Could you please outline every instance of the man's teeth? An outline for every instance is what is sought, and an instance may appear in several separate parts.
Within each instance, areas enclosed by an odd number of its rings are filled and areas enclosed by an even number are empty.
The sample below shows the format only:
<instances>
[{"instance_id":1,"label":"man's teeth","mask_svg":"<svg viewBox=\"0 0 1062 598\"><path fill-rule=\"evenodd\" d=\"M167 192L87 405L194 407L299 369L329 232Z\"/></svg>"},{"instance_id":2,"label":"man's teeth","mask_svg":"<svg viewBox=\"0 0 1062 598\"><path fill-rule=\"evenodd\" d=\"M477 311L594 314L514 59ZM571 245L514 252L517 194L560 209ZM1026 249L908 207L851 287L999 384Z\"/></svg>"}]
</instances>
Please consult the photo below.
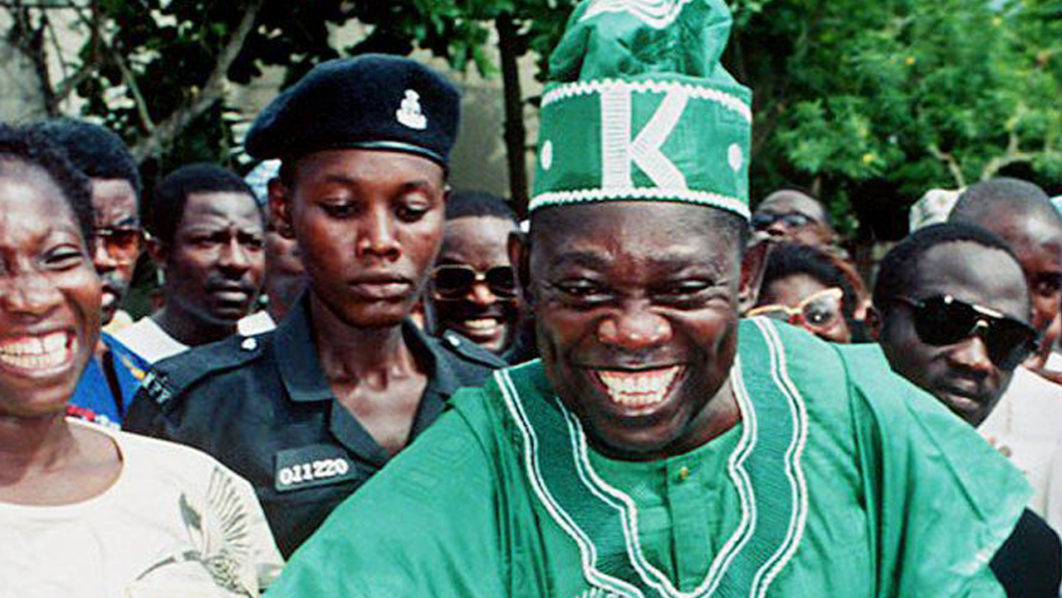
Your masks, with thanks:
<instances>
[{"instance_id":1,"label":"man's teeth","mask_svg":"<svg viewBox=\"0 0 1062 598\"><path fill-rule=\"evenodd\" d=\"M0 343L0 361L22 368L47 368L62 364L68 357L67 334L63 332L56 332L44 336L32 337L23 337Z\"/></svg>"},{"instance_id":2,"label":"man's teeth","mask_svg":"<svg viewBox=\"0 0 1062 598\"><path fill-rule=\"evenodd\" d=\"M619 404L644 406L654 404L663 400L674 379L681 369L678 365L667 368L634 372L611 370L598 370L598 377L605 386L611 399Z\"/></svg>"},{"instance_id":3,"label":"man's teeth","mask_svg":"<svg viewBox=\"0 0 1062 598\"><path fill-rule=\"evenodd\" d=\"M498 324L498 320L495 318L481 318L477 319L465 320L464 325L471 330L487 330L493 328Z\"/></svg>"}]
</instances>

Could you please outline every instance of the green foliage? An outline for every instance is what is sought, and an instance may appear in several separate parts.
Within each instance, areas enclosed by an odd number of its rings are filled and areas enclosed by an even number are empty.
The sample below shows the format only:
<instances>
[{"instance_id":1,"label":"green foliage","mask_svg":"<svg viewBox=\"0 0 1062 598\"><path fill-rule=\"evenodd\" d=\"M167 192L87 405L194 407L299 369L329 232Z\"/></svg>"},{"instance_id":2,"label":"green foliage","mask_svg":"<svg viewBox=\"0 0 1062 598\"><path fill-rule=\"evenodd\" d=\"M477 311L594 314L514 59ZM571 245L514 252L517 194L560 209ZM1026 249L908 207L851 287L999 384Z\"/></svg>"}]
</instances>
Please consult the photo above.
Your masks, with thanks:
<instances>
[{"instance_id":1,"label":"green foliage","mask_svg":"<svg viewBox=\"0 0 1062 598\"><path fill-rule=\"evenodd\" d=\"M286 84L297 80L318 62L343 55L377 52L405 55L420 47L444 58L459 72L473 65L485 77L499 74L490 54L495 19L506 13L518 24L515 45L507 49L519 57L532 49L545 57L558 38L575 0L415 0L373 1L316 0L304 2L264 2L258 10L255 23L225 74L232 83L246 84L261 76L265 66L286 67ZM208 2L204 0L99 0L91 22L108 42L102 52L95 37L86 40L79 57L83 63L97 63L95 75L82 80L76 91L84 100L82 112L99 118L133 144L152 134L155 126L196 99L217 64L218 57L232 37L251 2ZM253 117L225 104L224 94L216 98L216 105L196 117L172 142L153 155L147 171L164 171L190 161L207 160L235 165L230 150L235 144L231 126L233 119ZM366 27L367 36L347 48L332 48L330 31L354 19Z\"/></svg>"},{"instance_id":2,"label":"green foliage","mask_svg":"<svg viewBox=\"0 0 1062 598\"><path fill-rule=\"evenodd\" d=\"M218 64L218 60L252 2L209 2L202 0L142 0L138 2L102 0L92 16L92 26L100 29L108 44L102 53L93 39L86 40L80 59L99 63L96 75L83 81L76 91L85 101L83 112L100 118L133 144L149 136L157 125L195 101ZM285 66L298 75L319 61L339 55L329 44L329 26L343 24L351 15L340 0L312 2L264 2L257 14L254 25L225 74L230 82L247 83L261 75L263 65ZM232 164L230 150L235 144L230 126L238 107L226 106L224 94L219 94L211 107L195 117L163 151L156 153L148 170L167 170L189 161L206 160Z\"/></svg>"},{"instance_id":3,"label":"green foliage","mask_svg":"<svg viewBox=\"0 0 1062 598\"><path fill-rule=\"evenodd\" d=\"M733 73L754 90L753 197L762 197L782 184L806 186L826 200L837 221L868 236L893 237L903 232L904 208L931 187L955 187L1001 173L1022 176L1049 187L1062 177L1062 2L1057 0L731 0L736 28L724 61ZM485 76L498 76L501 67L492 58L499 22L512 23L516 32L499 49L509 57L533 53L539 58L538 78L544 78L549 53L558 40L576 0L310 0L280 3L269 0L258 6L255 23L225 73L229 81L246 84L260 76L265 66L283 66L291 83L320 61L339 56L367 52L406 54L420 47L446 59L456 70L474 68ZM96 0L92 16L101 33L86 40L79 59L99 67L77 87L85 112L102 118L133 143L151 134L153 128L197 98L247 10L258 1L211 2L204 0ZM232 161L232 122L251 118L220 95L148 163L148 172L195 160ZM331 31L353 19L366 26L367 36L348 48L331 47ZM517 139L509 151L523 151Z\"/></svg>"},{"instance_id":4,"label":"green foliage","mask_svg":"<svg viewBox=\"0 0 1062 598\"><path fill-rule=\"evenodd\" d=\"M953 188L1012 171L1046 186L1059 179L1062 123L1062 66L1062 6L1055 0L1015 0L994 8L992 3L963 0L881 0L874 2L791 0L738 0L734 5L737 33L727 60L740 79L754 87L756 119L753 164L753 188L756 198L783 184L798 184L815 189L842 219L854 210L863 226L862 233L895 236L898 228L877 222L896 219L899 212L933 186Z\"/></svg>"}]
</instances>

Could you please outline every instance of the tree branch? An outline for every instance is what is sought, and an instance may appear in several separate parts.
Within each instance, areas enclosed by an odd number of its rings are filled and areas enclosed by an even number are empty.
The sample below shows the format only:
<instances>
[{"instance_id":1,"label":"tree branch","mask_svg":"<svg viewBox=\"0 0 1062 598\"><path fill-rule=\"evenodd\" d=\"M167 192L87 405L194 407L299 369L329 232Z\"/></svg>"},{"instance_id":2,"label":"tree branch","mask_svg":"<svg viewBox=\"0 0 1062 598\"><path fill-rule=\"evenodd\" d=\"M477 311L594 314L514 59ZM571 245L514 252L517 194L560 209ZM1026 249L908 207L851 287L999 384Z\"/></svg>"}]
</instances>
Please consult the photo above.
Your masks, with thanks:
<instances>
[{"instance_id":1,"label":"tree branch","mask_svg":"<svg viewBox=\"0 0 1062 598\"><path fill-rule=\"evenodd\" d=\"M208 77L205 83L196 94L156 126L147 137L137 142L132 148L132 153L135 159L142 161L162 148L170 145L187 125L207 110L218 100L224 97L227 72L243 47L245 41L253 27L264 0L253 0L246 6L243 18L219 54L213 70Z\"/></svg>"},{"instance_id":2,"label":"tree branch","mask_svg":"<svg viewBox=\"0 0 1062 598\"><path fill-rule=\"evenodd\" d=\"M83 14L84 6L71 6L77 16L79 21L89 29L89 40L90 54L75 71L69 74L64 74L64 78L54 86L55 102L60 103L68 97L86 80L96 73L99 69L101 40L101 24L98 12L93 8L91 19ZM56 53L62 64L67 65L66 61L62 59L61 49L53 28L53 43Z\"/></svg>"},{"instance_id":3,"label":"tree branch","mask_svg":"<svg viewBox=\"0 0 1062 598\"><path fill-rule=\"evenodd\" d=\"M1012 164L1032 161L1035 156L1034 154L1020 150L1020 141L1016 132L1012 130L1009 134L1008 145L1004 153L991 159L982 170L980 180L984 181L994 177L1004 168Z\"/></svg>"},{"instance_id":4,"label":"tree branch","mask_svg":"<svg viewBox=\"0 0 1062 598\"><path fill-rule=\"evenodd\" d=\"M0 8L10 9L33 8L42 10L61 9L76 9L81 7L77 2L61 0L48 1L42 0L35 2L23 2L20 0L0 0Z\"/></svg>"},{"instance_id":5,"label":"tree branch","mask_svg":"<svg viewBox=\"0 0 1062 598\"><path fill-rule=\"evenodd\" d=\"M121 53L110 47L110 54L121 74L123 81L129 89L133 97L134 102L141 124L150 135L154 135L157 131L157 127L150 114L147 103L136 81L135 75L129 67Z\"/></svg>"},{"instance_id":6,"label":"tree branch","mask_svg":"<svg viewBox=\"0 0 1062 598\"><path fill-rule=\"evenodd\" d=\"M960 165L957 160L952 154L941 151L939 147L936 143L932 143L927 147L933 157L945 163L957 187L962 188L966 187L965 179Z\"/></svg>"}]
</instances>

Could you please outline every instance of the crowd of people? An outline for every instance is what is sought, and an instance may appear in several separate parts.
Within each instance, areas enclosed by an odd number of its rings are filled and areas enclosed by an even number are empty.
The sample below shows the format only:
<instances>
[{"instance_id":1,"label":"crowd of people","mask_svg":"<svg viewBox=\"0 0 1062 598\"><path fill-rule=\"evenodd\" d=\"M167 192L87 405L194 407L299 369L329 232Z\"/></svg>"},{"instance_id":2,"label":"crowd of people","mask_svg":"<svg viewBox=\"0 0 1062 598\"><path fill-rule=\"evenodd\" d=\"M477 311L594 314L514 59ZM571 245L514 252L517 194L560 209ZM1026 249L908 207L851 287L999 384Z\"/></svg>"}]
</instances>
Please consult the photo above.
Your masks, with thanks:
<instances>
[{"instance_id":1,"label":"crowd of people","mask_svg":"<svg viewBox=\"0 0 1062 598\"><path fill-rule=\"evenodd\" d=\"M882 258L870 285L845 251L823 203L798 188L778 189L749 209L750 97L718 62L729 34L729 14L721 1L679 2L663 14L632 3L580 3L550 61L530 215L523 223L504 198L447 186L459 118L459 92L445 77L408 58L368 54L321 63L269 104L248 132L244 148L261 163L245 178L215 164L182 165L145 193L135 162L117 134L74 118L0 127L0 583L0 597L268 596L548 596L588 598L670 596L1059 596L1062 567L1062 404L1062 216L1043 189L1027 181L998 177L957 191ZM138 260L146 251L160 276L153 311L135 322L123 309Z\"/></svg>"}]
</instances>

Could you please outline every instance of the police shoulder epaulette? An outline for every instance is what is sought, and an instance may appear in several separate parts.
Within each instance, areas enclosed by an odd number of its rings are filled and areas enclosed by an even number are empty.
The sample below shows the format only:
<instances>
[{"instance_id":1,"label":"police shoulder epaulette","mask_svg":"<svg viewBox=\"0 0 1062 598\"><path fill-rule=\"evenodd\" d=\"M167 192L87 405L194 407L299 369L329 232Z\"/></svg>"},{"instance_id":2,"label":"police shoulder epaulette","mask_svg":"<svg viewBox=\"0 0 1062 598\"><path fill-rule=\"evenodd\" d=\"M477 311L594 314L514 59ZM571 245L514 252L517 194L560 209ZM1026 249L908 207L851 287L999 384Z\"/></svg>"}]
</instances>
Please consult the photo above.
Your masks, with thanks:
<instances>
[{"instance_id":1,"label":"police shoulder epaulette","mask_svg":"<svg viewBox=\"0 0 1062 598\"><path fill-rule=\"evenodd\" d=\"M494 368L506 367L507 363L500 357L490 352L464 337L452 331L446 330L441 337L443 346L467 360L475 362L482 365Z\"/></svg>"},{"instance_id":2,"label":"police shoulder epaulette","mask_svg":"<svg viewBox=\"0 0 1062 598\"><path fill-rule=\"evenodd\" d=\"M144 392L158 404L164 404L194 384L208 377L237 368L261 355L262 342L258 336L245 337L237 335L224 340L195 348L155 363L141 383Z\"/></svg>"}]
</instances>

